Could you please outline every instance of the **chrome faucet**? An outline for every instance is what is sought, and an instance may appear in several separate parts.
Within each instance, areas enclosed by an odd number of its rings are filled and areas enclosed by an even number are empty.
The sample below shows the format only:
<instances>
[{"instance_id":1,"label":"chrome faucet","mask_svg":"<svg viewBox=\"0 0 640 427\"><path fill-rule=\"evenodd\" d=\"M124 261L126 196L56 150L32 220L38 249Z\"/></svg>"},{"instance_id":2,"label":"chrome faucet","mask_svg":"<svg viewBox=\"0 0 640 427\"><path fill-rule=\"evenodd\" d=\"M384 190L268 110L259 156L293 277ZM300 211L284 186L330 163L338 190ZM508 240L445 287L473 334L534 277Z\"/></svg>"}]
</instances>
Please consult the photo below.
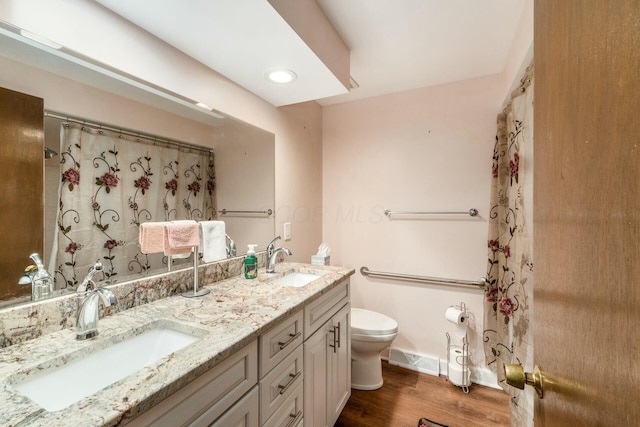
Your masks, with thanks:
<instances>
[{"instance_id":1,"label":"chrome faucet","mask_svg":"<svg viewBox=\"0 0 640 427\"><path fill-rule=\"evenodd\" d=\"M111 290L97 285L92 279L97 273L101 272L103 268L102 263L96 262L77 289L78 305L78 309L76 325L76 339L81 340L92 338L98 334L99 306L99 301L102 300L105 307L118 304L117 298Z\"/></svg>"},{"instance_id":2,"label":"chrome faucet","mask_svg":"<svg viewBox=\"0 0 640 427\"><path fill-rule=\"evenodd\" d=\"M266 273L274 273L275 271L275 266L277 261L277 257L280 252L281 252L291 257L292 253L289 249L284 247L279 247L281 248L274 249L271 253L271 254L268 258L266 270Z\"/></svg>"},{"instance_id":3,"label":"chrome faucet","mask_svg":"<svg viewBox=\"0 0 640 427\"><path fill-rule=\"evenodd\" d=\"M281 239L281 236L276 236L267 246L266 253L267 251L267 259L268 259L272 256L275 249L275 247L274 245L277 240Z\"/></svg>"},{"instance_id":4,"label":"chrome faucet","mask_svg":"<svg viewBox=\"0 0 640 427\"><path fill-rule=\"evenodd\" d=\"M38 253L33 253L29 257L34 261L35 265L31 265L26 268L24 274L20 277L18 282L20 285L31 284L32 286L31 301L37 301L52 297L54 292L54 281L52 277L45 268Z\"/></svg>"},{"instance_id":5,"label":"chrome faucet","mask_svg":"<svg viewBox=\"0 0 640 427\"><path fill-rule=\"evenodd\" d=\"M235 257L237 254L237 249L236 244L232 238L227 234L226 235L226 242L227 240L226 248L227 258Z\"/></svg>"}]
</instances>

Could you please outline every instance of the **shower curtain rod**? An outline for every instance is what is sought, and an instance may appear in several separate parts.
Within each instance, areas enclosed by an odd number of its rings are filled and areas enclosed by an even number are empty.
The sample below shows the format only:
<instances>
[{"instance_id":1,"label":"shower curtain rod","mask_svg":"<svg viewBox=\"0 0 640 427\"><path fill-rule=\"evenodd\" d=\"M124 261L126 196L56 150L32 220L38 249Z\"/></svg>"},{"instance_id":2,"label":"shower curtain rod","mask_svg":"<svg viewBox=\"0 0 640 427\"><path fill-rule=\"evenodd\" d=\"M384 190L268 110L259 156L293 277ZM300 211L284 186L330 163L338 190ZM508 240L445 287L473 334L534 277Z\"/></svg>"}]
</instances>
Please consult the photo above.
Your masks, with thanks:
<instances>
[{"instance_id":1,"label":"shower curtain rod","mask_svg":"<svg viewBox=\"0 0 640 427\"><path fill-rule=\"evenodd\" d=\"M69 115L51 110L45 110L45 117L50 117L78 124L90 126L130 136L137 138L169 145L177 147L179 149L183 148L201 152L212 153L214 149L199 146L181 141L171 140L155 135L134 130L122 128L118 128L113 126L95 121Z\"/></svg>"}]
</instances>

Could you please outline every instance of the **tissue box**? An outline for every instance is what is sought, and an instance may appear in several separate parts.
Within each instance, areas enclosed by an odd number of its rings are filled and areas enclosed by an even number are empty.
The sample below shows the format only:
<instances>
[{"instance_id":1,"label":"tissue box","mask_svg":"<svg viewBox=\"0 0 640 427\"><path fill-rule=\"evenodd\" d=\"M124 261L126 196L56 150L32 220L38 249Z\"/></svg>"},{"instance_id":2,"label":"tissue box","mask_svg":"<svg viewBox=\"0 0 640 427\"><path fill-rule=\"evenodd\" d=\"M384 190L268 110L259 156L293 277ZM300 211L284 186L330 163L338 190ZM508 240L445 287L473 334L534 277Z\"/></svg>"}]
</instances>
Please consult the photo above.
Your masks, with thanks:
<instances>
[{"instance_id":1,"label":"tissue box","mask_svg":"<svg viewBox=\"0 0 640 427\"><path fill-rule=\"evenodd\" d=\"M330 256L326 256L312 255L311 258L311 264L316 265L329 265L330 263Z\"/></svg>"}]
</instances>

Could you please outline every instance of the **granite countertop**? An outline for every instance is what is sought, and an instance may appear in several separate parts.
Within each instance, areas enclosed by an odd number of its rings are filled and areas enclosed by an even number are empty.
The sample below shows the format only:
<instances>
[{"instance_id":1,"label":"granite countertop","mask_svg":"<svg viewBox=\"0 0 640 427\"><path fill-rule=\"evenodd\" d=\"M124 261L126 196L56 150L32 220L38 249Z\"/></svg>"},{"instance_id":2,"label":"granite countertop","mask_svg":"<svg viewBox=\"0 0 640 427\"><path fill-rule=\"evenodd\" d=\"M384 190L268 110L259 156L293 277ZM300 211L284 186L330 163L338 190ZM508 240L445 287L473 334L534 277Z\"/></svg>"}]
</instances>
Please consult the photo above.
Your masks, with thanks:
<instances>
[{"instance_id":1,"label":"granite countertop","mask_svg":"<svg viewBox=\"0 0 640 427\"><path fill-rule=\"evenodd\" d=\"M3 403L0 413L0 426L111 426L126 422L150 408L255 339L263 332L335 286L345 278L354 274L354 270L339 267L289 263L279 263L275 275L268 275L261 270L257 279L252 280L236 277L203 286L212 292L200 298L169 297L123 311L100 319L98 336L90 340L76 341L74 329L66 329L0 350L0 399ZM68 362L155 327L160 324L199 336L200 340L59 411L48 412L15 390L11 385L43 370ZM274 277L295 269L299 271L326 270L321 278L301 288L279 286L273 283ZM59 393L64 393L65 385L60 383ZM93 373L87 371L86 377L89 381Z\"/></svg>"}]
</instances>

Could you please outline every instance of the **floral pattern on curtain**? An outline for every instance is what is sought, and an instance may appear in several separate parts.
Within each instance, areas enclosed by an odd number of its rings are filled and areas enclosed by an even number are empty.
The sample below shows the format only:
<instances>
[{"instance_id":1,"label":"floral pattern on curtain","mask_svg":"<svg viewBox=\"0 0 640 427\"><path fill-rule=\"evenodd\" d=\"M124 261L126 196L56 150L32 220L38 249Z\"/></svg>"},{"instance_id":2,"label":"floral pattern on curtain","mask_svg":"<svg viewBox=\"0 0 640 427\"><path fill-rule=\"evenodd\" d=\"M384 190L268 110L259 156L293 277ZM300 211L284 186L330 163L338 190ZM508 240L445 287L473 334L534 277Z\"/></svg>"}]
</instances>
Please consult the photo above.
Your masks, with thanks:
<instances>
[{"instance_id":1,"label":"floral pattern on curtain","mask_svg":"<svg viewBox=\"0 0 640 427\"><path fill-rule=\"evenodd\" d=\"M521 364L530 372L532 368L532 333L531 329L533 272L532 245L528 234L533 220L525 215L525 191L531 191L532 182L524 182L532 177L532 170L525 172L525 165L531 165L532 159L525 159L525 147L530 146L527 153L532 153L533 133L533 70L531 66L522 80L519 88L512 95L511 102L497 118L498 128L493 156L491 201L489 220L488 245L487 288L485 292L484 323L484 336L485 356L488 366L497 373L500 385L511 394L511 411L512 425L525 426L533 424L533 398L530 390L522 391L506 385L503 364Z\"/></svg>"},{"instance_id":2,"label":"floral pattern on curtain","mask_svg":"<svg viewBox=\"0 0 640 427\"><path fill-rule=\"evenodd\" d=\"M163 254L141 254L138 240L140 223L151 221L166 221L180 219L208 220L216 218L215 201L215 174L213 153L182 148L92 127L73 123L63 123L61 127L61 182L57 223L58 229L58 242L56 266L56 288L75 287L96 261L102 261L106 280L112 282L130 275L165 269L167 261Z\"/></svg>"}]
</instances>

